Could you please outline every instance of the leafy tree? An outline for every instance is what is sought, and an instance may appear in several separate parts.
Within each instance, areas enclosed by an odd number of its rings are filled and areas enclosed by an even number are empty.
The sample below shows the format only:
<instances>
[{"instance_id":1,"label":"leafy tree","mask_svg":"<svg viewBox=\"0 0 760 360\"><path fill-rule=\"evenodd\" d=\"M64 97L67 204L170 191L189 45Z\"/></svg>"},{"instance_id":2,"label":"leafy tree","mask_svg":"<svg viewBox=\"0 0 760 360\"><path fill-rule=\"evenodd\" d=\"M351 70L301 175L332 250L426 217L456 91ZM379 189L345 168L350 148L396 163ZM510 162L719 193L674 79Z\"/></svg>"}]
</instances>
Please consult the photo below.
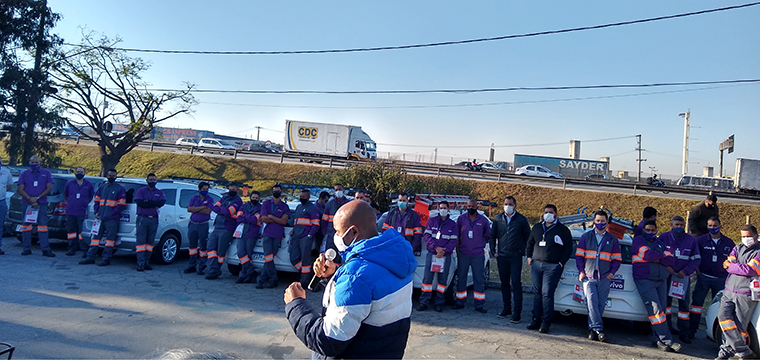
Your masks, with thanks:
<instances>
[{"instance_id":1,"label":"leafy tree","mask_svg":"<svg viewBox=\"0 0 760 360\"><path fill-rule=\"evenodd\" d=\"M65 107L67 114L80 120L67 119L70 126L83 137L96 142L100 150L101 176L104 176L107 170L116 166L123 156L147 139L160 122L191 111L191 106L196 103L191 93L193 85L187 83L182 91L156 92L148 90L149 83L142 78L142 74L149 69L149 64L141 59L127 56L126 52L114 49L115 45L121 42L120 38L110 39L105 36L96 37L92 32L84 35L80 46L60 55L52 69L51 76L54 80L59 92L52 96ZM115 124L123 125L127 131L111 131ZM166 109L173 104L173 109Z\"/></svg>"}]
</instances>

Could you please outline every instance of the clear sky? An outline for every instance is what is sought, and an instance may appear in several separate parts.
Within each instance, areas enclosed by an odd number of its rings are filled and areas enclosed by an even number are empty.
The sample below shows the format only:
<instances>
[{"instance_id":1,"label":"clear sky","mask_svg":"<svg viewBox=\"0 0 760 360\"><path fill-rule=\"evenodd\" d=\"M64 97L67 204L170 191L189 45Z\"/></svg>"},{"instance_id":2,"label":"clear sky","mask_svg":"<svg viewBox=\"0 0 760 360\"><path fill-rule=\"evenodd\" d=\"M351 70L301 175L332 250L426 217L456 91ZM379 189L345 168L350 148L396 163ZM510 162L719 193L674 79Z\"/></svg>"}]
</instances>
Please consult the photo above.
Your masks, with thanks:
<instances>
[{"instance_id":1,"label":"clear sky","mask_svg":"<svg viewBox=\"0 0 760 360\"><path fill-rule=\"evenodd\" d=\"M642 134L645 162L641 168L647 176L651 166L667 178L680 176L684 121L678 114L691 110L690 174L701 174L703 166L718 166L718 143L736 133L736 152L725 156L726 172L733 174L735 157L760 158L760 142L756 138L760 124L760 84L632 89L543 91L463 94L364 95L287 95L197 94L195 112L164 125L212 130L225 135L255 135L254 126L264 126L260 137L282 143L285 118L359 125L378 143L378 153L406 153L407 160L423 154L428 161L438 146L438 162L488 157L488 149L471 147L497 145L495 160L512 161L514 153L568 157L569 139L589 140L632 136L623 140L581 143L581 157L588 160L611 155L611 169L636 171L635 134ZM130 53L148 60L153 66L144 77L157 88L179 88L185 80L202 89L247 90L385 90L462 89L704 81L760 78L760 5L749 8L634 25L545 36L418 49L339 54L233 56ZM154 1L48 0L52 9L63 17L54 31L68 42L79 43L82 27L123 39L122 47L145 49L243 51L312 50L401 45L479 38L587 26L696 11L746 3L741 1L391 1L227 1L167 0ZM397 107L477 104L507 103L483 106L401 108ZM603 99L539 102L535 101L608 96ZM523 147L514 145L564 143L560 145ZM668 93L619 97L654 92Z\"/></svg>"}]
</instances>

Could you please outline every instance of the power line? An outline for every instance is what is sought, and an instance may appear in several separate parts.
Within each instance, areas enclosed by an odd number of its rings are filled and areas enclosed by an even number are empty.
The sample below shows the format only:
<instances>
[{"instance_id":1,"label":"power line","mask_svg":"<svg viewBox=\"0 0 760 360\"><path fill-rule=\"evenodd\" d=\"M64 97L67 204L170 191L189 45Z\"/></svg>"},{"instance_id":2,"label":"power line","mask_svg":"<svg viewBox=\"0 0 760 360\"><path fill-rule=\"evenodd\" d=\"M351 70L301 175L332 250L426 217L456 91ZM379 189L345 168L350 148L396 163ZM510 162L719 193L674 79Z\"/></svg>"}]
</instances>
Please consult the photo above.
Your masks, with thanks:
<instances>
[{"instance_id":1,"label":"power line","mask_svg":"<svg viewBox=\"0 0 760 360\"><path fill-rule=\"evenodd\" d=\"M354 90L340 91L318 90L231 90L209 89L192 89L188 92L195 93L252 94L315 94L338 95L367 94L415 94L436 93L459 94L487 93L525 91L581 90L600 89L637 88L708 85L725 84L739 84L760 83L760 79L739 79L735 80L702 81L682 82L671 82L636 84L616 84L594 85L570 86L526 87L489 88L473 89L439 89L417 90ZM188 91L187 89L182 90L174 89L167 89L155 88L147 91L163 92Z\"/></svg>"},{"instance_id":2,"label":"power line","mask_svg":"<svg viewBox=\"0 0 760 360\"><path fill-rule=\"evenodd\" d=\"M452 104L424 105L378 106L320 106L298 105L249 104L218 102L212 102L202 101L201 104L253 107L285 108L324 109L415 109L438 108L474 107L525 104L544 103L578 101L630 97L653 95L676 93L707 90L748 85L757 85L755 84L744 84L740 85L732 85L708 87L693 89L672 90L668 91L637 93L599 96L547 99L516 101L500 102L478 103Z\"/></svg>"},{"instance_id":3,"label":"power line","mask_svg":"<svg viewBox=\"0 0 760 360\"><path fill-rule=\"evenodd\" d=\"M685 13L634 20L597 25L555 30L481 38L463 40L392 46L339 49L311 50L277 51L209 51L187 50L168 50L110 47L100 46L108 50L116 50L132 52L176 54L217 55L284 55L307 54L344 53L410 49L476 43L548 35L606 28L680 18L737 9L760 5L760 1L744 4ZM64 43L70 46L84 46L78 44Z\"/></svg>"},{"instance_id":4,"label":"power line","mask_svg":"<svg viewBox=\"0 0 760 360\"><path fill-rule=\"evenodd\" d=\"M466 148L470 149L485 148L490 148L493 146L476 146L456 145L452 146L448 145L439 146L435 145L420 145L398 144L377 143L377 145L397 147L424 148ZM526 147L540 147L544 146L567 145L569 142L556 142L554 143L528 144L514 145L495 145L494 148L503 148ZM578 140L584 143L610 141L634 138L637 136L633 135L632 136L628 136L609 138L586 140Z\"/></svg>"}]
</instances>

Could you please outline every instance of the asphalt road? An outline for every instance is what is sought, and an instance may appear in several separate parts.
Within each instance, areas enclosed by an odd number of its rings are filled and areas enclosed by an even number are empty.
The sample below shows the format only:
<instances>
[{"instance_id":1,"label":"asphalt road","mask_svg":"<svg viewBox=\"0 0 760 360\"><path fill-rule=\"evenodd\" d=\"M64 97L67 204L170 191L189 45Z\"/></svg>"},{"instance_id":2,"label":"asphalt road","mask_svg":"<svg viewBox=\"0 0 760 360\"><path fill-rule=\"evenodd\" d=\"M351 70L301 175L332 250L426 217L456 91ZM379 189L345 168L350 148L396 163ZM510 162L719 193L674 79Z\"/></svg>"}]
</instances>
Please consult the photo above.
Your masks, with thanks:
<instances>
[{"instance_id":1,"label":"asphalt road","mask_svg":"<svg viewBox=\"0 0 760 360\"><path fill-rule=\"evenodd\" d=\"M44 258L36 245L31 256L20 256L22 247L15 238L6 238L3 245L6 255L0 257L0 342L10 342L18 348L13 358L81 358L86 359L117 358L124 359L149 358L169 349L188 348L198 351L220 350L235 353L245 358L309 358L310 352L294 335L285 318L282 296L286 283L295 279L283 273L278 289L256 290L252 284L234 284L232 276L225 272L220 279L209 281L197 275L181 273L187 261L185 254L174 264L141 273L135 272L135 257L131 255L116 256L109 267L76 264L82 258L64 256L64 244L54 244L55 258ZM694 344L685 346L684 354L663 353L650 346L651 335L636 332L632 323L609 320L605 324L612 342L604 344L587 340L586 317L558 318L548 334L525 330L533 298L526 293L522 324L516 325L495 317L501 306L501 292L488 289L486 304L488 314L473 312L471 295L466 309L455 311L447 308L443 313L413 311L412 326L406 352L406 358L664 358L714 358L718 346L699 333ZM321 294L309 293L307 297L314 306L319 306Z\"/></svg>"}]
</instances>

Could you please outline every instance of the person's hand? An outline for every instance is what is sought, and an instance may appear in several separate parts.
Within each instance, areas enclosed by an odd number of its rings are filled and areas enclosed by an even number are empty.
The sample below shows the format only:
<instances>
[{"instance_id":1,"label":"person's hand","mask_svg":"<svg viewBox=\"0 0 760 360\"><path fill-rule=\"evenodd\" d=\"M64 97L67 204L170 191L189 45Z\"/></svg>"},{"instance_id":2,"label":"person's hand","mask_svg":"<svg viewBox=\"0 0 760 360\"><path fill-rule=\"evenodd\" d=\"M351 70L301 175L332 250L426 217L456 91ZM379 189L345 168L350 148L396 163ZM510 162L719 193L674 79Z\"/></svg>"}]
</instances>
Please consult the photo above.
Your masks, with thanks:
<instances>
[{"instance_id":1,"label":"person's hand","mask_svg":"<svg viewBox=\"0 0 760 360\"><path fill-rule=\"evenodd\" d=\"M445 254L445 249L440 247L438 248L436 248L437 256L437 258L443 258Z\"/></svg>"},{"instance_id":2,"label":"person's hand","mask_svg":"<svg viewBox=\"0 0 760 360\"><path fill-rule=\"evenodd\" d=\"M683 271L679 271L677 275L678 277L678 278L682 279L687 276L685 274Z\"/></svg>"},{"instance_id":3,"label":"person's hand","mask_svg":"<svg viewBox=\"0 0 760 360\"><path fill-rule=\"evenodd\" d=\"M582 282L583 282L583 281L586 277L585 273L584 272L580 272L578 278L579 281Z\"/></svg>"},{"instance_id":4,"label":"person's hand","mask_svg":"<svg viewBox=\"0 0 760 360\"><path fill-rule=\"evenodd\" d=\"M414 251L414 256L421 256L421 251L416 251L415 253Z\"/></svg>"},{"instance_id":5,"label":"person's hand","mask_svg":"<svg viewBox=\"0 0 760 360\"><path fill-rule=\"evenodd\" d=\"M34 208L37 208L38 202L38 198L36 197L31 197L30 196L29 203L34 206Z\"/></svg>"},{"instance_id":6,"label":"person's hand","mask_svg":"<svg viewBox=\"0 0 760 360\"><path fill-rule=\"evenodd\" d=\"M673 267L666 267L666 269L670 275L674 275L675 273L675 271L671 268Z\"/></svg>"},{"instance_id":7,"label":"person's hand","mask_svg":"<svg viewBox=\"0 0 760 360\"><path fill-rule=\"evenodd\" d=\"M730 266L730 262L729 260L725 260L723 263L723 268L726 269Z\"/></svg>"},{"instance_id":8,"label":"person's hand","mask_svg":"<svg viewBox=\"0 0 760 360\"><path fill-rule=\"evenodd\" d=\"M493 257L498 257L498 253L494 252L496 253L493 253Z\"/></svg>"},{"instance_id":9,"label":"person's hand","mask_svg":"<svg viewBox=\"0 0 760 360\"><path fill-rule=\"evenodd\" d=\"M606 278L609 280L611 280L613 278L615 274L609 273L611 274L608 274Z\"/></svg>"},{"instance_id":10,"label":"person's hand","mask_svg":"<svg viewBox=\"0 0 760 360\"><path fill-rule=\"evenodd\" d=\"M99 214L96 213L95 216L95 218L99 220Z\"/></svg>"},{"instance_id":11,"label":"person's hand","mask_svg":"<svg viewBox=\"0 0 760 360\"><path fill-rule=\"evenodd\" d=\"M289 235L292 237L294 234L294 229L290 231Z\"/></svg>"},{"instance_id":12,"label":"person's hand","mask_svg":"<svg viewBox=\"0 0 760 360\"><path fill-rule=\"evenodd\" d=\"M325 258L324 253L322 253L315 261L313 267L314 272L316 276L322 278L326 278L332 276L335 272L337 267L335 263Z\"/></svg>"},{"instance_id":13,"label":"person's hand","mask_svg":"<svg viewBox=\"0 0 760 360\"><path fill-rule=\"evenodd\" d=\"M527 258L527 261L528 265L531 265L532 261L532 258Z\"/></svg>"},{"instance_id":14,"label":"person's hand","mask_svg":"<svg viewBox=\"0 0 760 360\"><path fill-rule=\"evenodd\" d=\"M305 291L300 283L301 282L293 282L285 291L284 296L284 300L285 304L288 304L294 300L300 298L305 299L306 295Z\"/></svg>"}]
</instances>

